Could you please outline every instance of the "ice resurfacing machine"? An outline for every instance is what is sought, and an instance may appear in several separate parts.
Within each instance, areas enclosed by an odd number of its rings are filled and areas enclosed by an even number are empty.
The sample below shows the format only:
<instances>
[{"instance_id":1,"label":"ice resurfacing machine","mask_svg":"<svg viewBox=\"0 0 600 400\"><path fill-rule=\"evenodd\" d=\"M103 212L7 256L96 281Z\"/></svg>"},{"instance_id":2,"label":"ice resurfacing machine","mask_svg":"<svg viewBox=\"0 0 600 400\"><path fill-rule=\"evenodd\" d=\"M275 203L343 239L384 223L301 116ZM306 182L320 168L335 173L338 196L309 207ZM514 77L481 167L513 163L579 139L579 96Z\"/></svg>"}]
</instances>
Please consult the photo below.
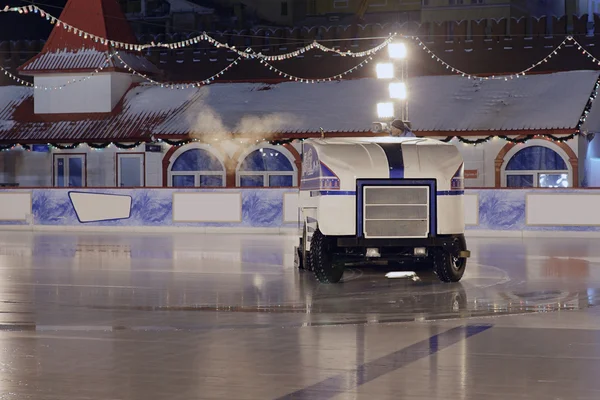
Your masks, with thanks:
<instances>
[{"instance_id":1,"label":"ice resurfacing machine","mask_svg":"<svg viewBox=\"0 0 600 400\"><path fill-rule=\"evenodd\" d=\"M411 259L429 262L441 282L456 282L462 278L470 253L467 249L464 234L464 165L462 157L454 145L431 139L396 137L373 137L369 138L312 139L304 141L300 195L300 210L302 234L295 256L297 268L312 270L321 283L339 283L347 264L377 261L397 262Z\"/></svg>"}]
</instances>

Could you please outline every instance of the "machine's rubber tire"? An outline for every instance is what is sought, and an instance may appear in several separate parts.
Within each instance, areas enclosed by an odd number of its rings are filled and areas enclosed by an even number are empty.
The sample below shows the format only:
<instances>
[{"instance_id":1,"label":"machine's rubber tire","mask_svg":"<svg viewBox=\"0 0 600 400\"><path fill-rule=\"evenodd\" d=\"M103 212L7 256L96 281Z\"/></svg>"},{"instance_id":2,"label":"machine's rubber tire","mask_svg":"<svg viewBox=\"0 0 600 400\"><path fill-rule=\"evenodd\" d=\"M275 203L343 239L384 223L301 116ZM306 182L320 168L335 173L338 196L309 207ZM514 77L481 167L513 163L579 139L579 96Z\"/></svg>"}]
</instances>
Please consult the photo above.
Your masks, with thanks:
<instances>
[{"instance_id":1,"label":"machine's rubber tire","mask_svg":"<svg viewBox=\"0 0 600 400\"><path fill-rule=\"evenodd\" d=\"M466 250L466 242L464 236L462 235L454 238L453 248L452 251L443 248L435 249L433 253L433 267L435 273L442 282L457 282L461 280L466 268L466 258L461 258L456 255L462 250Z\"/></svg>"},{"instance_id":2,"label":"machine's rubber tire","mask_svg":"<svg viewBox=\"0 0 600 400\"><path fill-rule=\"evenodd\" d=\"M317 229L314 233L311 240L311 249L309 258L313 267L315 276L318 281L325 284L338 283L342 278L344 271L344 266L333 262L332 252L333 248L333 242L332 238L325 236Z\"/></svg>"},{"instance_id":3,"label":"machine's rubber tire","mask_svg":"<svg viewBox=\"0 0 600 400\"><path fill-rule=\"evenodd\" d=\"M307 242L308 238L307 226L305 222L303 230L303 240L302 238L303 244L302 250L303 252L303 261L301 270L302 269L303 269L307 271L313 271L313 263L310 251L305 250L305 243Z\"/></svg>"}]
</instances>

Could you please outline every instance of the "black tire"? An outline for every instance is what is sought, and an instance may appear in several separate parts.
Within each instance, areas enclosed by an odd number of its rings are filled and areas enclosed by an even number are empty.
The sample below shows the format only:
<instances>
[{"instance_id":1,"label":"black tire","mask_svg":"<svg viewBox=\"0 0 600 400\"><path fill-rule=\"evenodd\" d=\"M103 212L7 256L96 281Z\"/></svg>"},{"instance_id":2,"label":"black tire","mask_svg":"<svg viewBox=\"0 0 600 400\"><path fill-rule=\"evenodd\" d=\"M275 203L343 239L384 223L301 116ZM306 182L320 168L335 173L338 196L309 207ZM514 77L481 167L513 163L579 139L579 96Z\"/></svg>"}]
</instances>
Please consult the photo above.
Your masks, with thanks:
<instances>
[{"instance_id":1,"label":"black tire","mask_svg":"<svg viewBox=\"0 0 600 400\"><path fill-rule=\"evenodd\" d=\"M306 245L308 238L307 226L305 222L304 224L303 233L303 237L302 241L303 245L302 250L303 255L302 258L303 260L302 269L309 271L313 271L312 263L311 252L306 250Z\"/></svg>"},{"instance_id":2,"label":"black tire","mask_svg":"<svg viewBox=\"0 0 600 400\"><path fill-rule=\"evenodd\" d=\"M443 248L435 249L433 253L433 265L435 273L442 282L456 282L460 281L464 274L466 267L466 258L461 258L457 256L461 250L466 250L466 242L463 235L454 238L454 242L451 250L445 249Z\"/></svg>"},{"instance_id":3,"label":"black tire","mask_svg":"<svg viewBox=\"0 0 600 400\"><path fill-rule=\"evenodd\" d=\"M334 263L332 252L334 245L333 239L325 236L317 229L314 233L311 240L311 249L309 258L311 261L315 276L318 281L326 284L337 283L341 280L344 270L344 265Z\"/></svg>"}]
</instances>

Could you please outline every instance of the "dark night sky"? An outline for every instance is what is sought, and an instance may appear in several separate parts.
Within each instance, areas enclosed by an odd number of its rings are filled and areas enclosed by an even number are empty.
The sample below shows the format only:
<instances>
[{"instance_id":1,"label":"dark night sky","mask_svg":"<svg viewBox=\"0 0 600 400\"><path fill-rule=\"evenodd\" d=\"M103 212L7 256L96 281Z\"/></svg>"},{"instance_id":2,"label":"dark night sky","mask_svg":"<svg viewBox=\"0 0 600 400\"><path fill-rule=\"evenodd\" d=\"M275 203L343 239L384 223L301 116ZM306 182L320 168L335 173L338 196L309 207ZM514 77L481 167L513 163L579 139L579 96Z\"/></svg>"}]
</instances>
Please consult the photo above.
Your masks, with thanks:
<instances>
[{"instance_id":1,"label":"dark night sky","mask_svg":"<svg viewBox=\"0 0 600 400\"><path fill-rule=\"evenodd\" d=\"M0 40L11 40L26 39L30 40L39 39L46 39L49 35L53 26L47 21L41 18L37 15L22 15L15 13L0 13ZM50 0L34 1L6 0L2 3L2 7L7 4L10 6L20 6L34 4L58 17L67 0Z\"/></svg>"}]
</instances>

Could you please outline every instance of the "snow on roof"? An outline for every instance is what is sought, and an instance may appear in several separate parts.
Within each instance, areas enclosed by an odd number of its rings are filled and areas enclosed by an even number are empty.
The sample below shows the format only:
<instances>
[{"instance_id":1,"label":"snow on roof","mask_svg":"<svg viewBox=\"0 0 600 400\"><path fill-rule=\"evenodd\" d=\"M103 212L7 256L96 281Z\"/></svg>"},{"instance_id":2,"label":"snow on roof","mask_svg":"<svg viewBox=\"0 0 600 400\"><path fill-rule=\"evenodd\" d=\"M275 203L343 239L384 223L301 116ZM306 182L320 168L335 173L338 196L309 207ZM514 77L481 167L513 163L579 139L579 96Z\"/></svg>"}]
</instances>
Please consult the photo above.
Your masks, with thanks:
<instances>
[{"instance_id":1,"label":"snow on roof","mask_svg":"<svg viewBox=\"0 0 600 400\"><path fill-rule=\"evenodd\" d=\"M104 65L106 59L104 54L110 51L109 45L94 41L90 38L79 35L56 24L53 29L41 52L29 60L18 69L21 73L32 76L36 72L85 71L93 70ZM117 0L68 0L59 18L65 23L92 34L111 40L133 43L138 42L132 29L121 10ZM158 69L142 56L125 52L120 52L121 57L126 57L132 62L131 67L143 73L157 73ZM123 66L116 60L111 62L109 67L125 71Z\"/></svg>"},{"instance_id":2,"label":"snow on roof","mask_svg":"<svg viewBox=\"0 0 600 400\"><path fill-rule=\"evenodd\" d=\"M501 80L475 81L456 76L444 76L422 77L411 80L409 88L409 109L410 119L415 129L421 131L470 131L487 130L568 129L575 128L592 92L599 75L599 71L570 71L548 74L531 75L507 81Z\"/></svg>"},{"instance_id":3,"label":"snow on roof","mask_svg":"<svg viewBox=\"0 0 600 400\"><path fill-rule=\"evenodd\" d=\"M377 119L376 103L388 100L388 82L371 78L314 84L291 82L272 85L249 83L216 84L197 89L201 96L182 110L182 115L174 115L157 128L157 133L172 134L205 133L217 130L239 133L298 131L318 132L321 127L326 131L367 131ZM477 82L458 76L437 76L413 78L409 82L409 118L415 131L429 132L450 131L492 131L570 129L575 128L599 75L597 71L576 71L541 75L533 75L507 81L495 80Z\"/></svg>"},{"instance_id":4,"label":"snow on roof","mask_svg":"<svg viewBox=\"0 0 600 400\"><path fill-rule=\"evenodd\" d=\"M374 78L315 84L289 82L277 84L245 83L226 83L182 90L173 90L148 84L133 86L111 114L96 114L34 115L30 89L18 87L0 87L0 141L70 141L142 139L157 136L232 133L251 135L303 132L318 133L321 127L328 132L368 132L376 118L376 102L387 101L387 82ZM409 81L410 116L414 131L427 135L489 131L510 134L512 130L567 130L575 128L599 75L597 71L576 71L524 77L510 81L492 81L474 82L465 78L453 76L421 77ZM600 112L594 107L587 124L600 132Z\"/></svg>"},{"instance_id":5,"label":"snow on roof","mask_svg":"<svg viewBox=\"0 0 600 400\"><path fill-rule=\"evenodd\" d=\"M108 51L102 51L92 48L82 48L77 50L64 49L50 52L44 52L35 57L21 68L21 72L25 74L32 74L35 72L47 72L74 71L91 71L101 67L118 69L125 71L125 69L121 63L113 57L106 66ZM142 56L126 52L118 53L122 60L137 71L147 73L158 73L159 71L152 63Z\"/></svg>"},{"instance_id":6,"label":"snow on roof","mask_svg":"<svg viewBox=\"0 0 600 400\"><path fill-rule=\"evenodd\" d=\"M130 89L112 113L101 113L42 115L33 115L33 91L29 88L10 86L0 88L0 141L25 143L32 142L76 142L135 141L149 139L155 126L165 120L170 114L175 113L188 102L189 98L183 94L175 99L165 95L164 89L153 86L137 86Z\"/></svg>"}]
</instances>

